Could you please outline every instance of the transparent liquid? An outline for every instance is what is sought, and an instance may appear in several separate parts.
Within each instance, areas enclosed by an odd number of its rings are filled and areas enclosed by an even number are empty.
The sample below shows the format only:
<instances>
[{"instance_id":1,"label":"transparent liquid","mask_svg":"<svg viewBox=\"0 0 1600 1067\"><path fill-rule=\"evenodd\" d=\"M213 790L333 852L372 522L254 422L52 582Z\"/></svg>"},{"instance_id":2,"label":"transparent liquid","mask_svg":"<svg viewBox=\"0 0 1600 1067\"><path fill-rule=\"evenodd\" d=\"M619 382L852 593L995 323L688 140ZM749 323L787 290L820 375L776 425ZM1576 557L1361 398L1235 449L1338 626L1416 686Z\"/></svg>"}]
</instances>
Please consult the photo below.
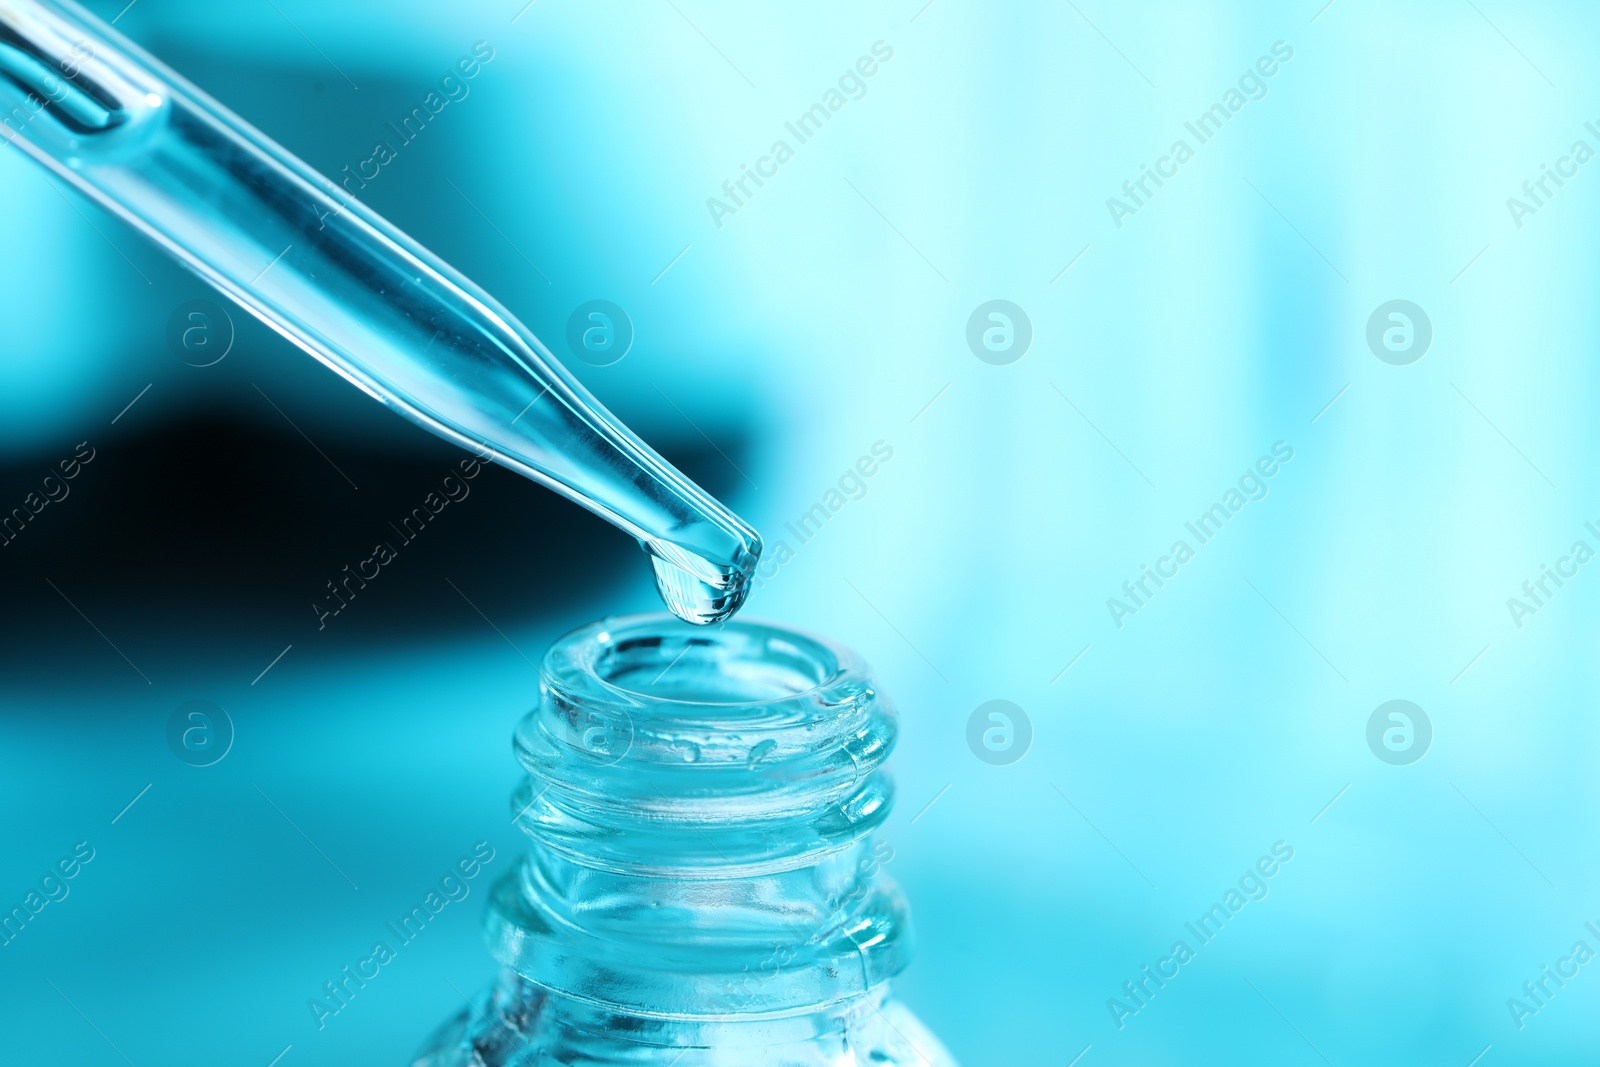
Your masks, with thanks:
<instances>
[{"instance_id":1,"label":"transparent liquid","mask_svg":"<svg viewBox=\"0 0 1600 1067\"><path fill-rule=\"evenodd\" d=\"M44 0L0 0L0 115L27 116L6 126L6 136L41 164L135 225L196 273L374 398L437 434L552 488L639 539L654 560L657 586L671 611L689 623L706 624L726 618L741 606L762 546L755 531L646 446L567 373L542 342L485 292L359 202L81 9Z\"/></svg>"},{"instance_id":2,"label":"transparent liquid","mask_svg":"<svg viewBox=\"0 0 1600 1067\"><path fill-rule=\"evenodd\" d=\"M735 571L723 574L718 582L711 582L666 560L656 553L660 545L646 545L655 573L658 592L668 609L679 618L692 624L703 625L719 622L731 617L742 606L749 591L753 571ZM711 561L700 558L701 573L714 568Z\"/></svg>"},{"instance_id":3,"label":"transparent liquid","mask_svg":"<svg viewBox=\"0 0 1600 1067\"><path fill-rule=\"evenodd\" d=\"M492 986L434 1036L413 1067L531 1067L536 1064L734 1067L773 1063L795 1067L955 1067L947 1051L889 989L909 955L906 902L883 868L894 852L872 836L889 811L892 789L882 769L895 737L895 716L860 663L845 650L796 632L741 620L708 632L652 616L607 620L578 630L553 646L541 667L541 701L517 727L515 749L527 777L511 799L516 823L532 839L532 850L492 891L486 926L491 951L504 967Z\"/></svg>"}]
</instances>

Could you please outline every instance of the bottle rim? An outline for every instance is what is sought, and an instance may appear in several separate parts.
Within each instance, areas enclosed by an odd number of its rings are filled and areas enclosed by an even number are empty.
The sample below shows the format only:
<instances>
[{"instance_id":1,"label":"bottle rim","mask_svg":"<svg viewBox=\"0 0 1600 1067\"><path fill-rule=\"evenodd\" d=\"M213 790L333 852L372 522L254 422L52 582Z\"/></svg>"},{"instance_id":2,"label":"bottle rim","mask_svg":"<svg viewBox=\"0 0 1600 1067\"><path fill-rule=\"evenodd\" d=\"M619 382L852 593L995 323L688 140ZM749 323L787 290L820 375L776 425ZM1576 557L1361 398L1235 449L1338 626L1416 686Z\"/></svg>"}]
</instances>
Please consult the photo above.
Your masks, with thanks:
<instances>
[{"instance_id":1,"label":"bottle rim","mask_svg":"<svg viewBox=\"0 0 1600 1067\"><path fill-rule=\"evenodd\" d=\"M828 639L781 623L742 617L709 627L693 626L665 612L607 617L572 630L551 646L540 667L543 685L577 705L643 714L649 719L693 725L724 725L736 710L741 725L791 725L836 719L843 705L872 690L869 668L854 652ZM720 693L690 692L660 682L690 653L715 662L717 670L707 673L726 689Z\"/></svg>"}]
</instances>

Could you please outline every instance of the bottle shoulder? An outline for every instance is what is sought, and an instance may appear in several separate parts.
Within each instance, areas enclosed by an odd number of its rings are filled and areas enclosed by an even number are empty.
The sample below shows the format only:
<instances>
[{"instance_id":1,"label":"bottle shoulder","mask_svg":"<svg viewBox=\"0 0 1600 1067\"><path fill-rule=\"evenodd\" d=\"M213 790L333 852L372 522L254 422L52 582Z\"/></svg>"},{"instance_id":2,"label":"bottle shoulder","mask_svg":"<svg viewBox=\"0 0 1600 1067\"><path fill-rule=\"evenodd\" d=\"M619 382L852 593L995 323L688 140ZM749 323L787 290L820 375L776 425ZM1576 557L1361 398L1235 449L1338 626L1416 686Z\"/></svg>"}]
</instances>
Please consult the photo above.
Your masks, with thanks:
<instances>
[{"instance_id":1,"label":"bottle shoulder","mask_svg":"<svg viewBox=\"0 0 1600 1067\"><path fill-rule=\"evenodd\" d=\"M883 1067L956 1067L956 1060L909 1008L893 997L887 982L862 996L818 1012L718 1020L637 1016L625 1017L545 990L506 968L492 986L438 1030L410 1067L604 1067L745 1067L849 1067L867 1063Z\"/></svg>"}]
</instances>

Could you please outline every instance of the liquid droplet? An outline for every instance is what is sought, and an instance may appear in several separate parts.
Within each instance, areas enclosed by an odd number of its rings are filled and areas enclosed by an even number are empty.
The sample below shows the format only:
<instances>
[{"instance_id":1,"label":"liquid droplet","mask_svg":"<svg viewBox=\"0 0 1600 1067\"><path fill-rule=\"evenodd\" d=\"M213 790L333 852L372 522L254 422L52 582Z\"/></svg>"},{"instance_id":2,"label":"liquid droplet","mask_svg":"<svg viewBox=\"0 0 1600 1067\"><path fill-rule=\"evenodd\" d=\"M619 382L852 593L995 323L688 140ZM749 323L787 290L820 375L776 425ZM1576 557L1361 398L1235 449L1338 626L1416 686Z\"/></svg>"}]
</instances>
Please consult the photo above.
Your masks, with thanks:
<instances>
[{"instance_id":1,"label":"liquid droplet","mask_svg":"<svg viewBox=\"0 0 1600 1067\"><path fill-rule=\"evenodd\" d=\"M736 571L725 575L723 584L713 584L667 560L647 547L655 573L657 588L668 609L680 619L695 625L710 625L731 617L743 604L750 588L750 571ZM707 568L717 569L707 562Z\"/></svg>"},{"instance_id":2,"label":"liquid droplet","mask_svg":"<svg viewBox=\"0 0 1600 1067\"><path fill-rule=\"evenodd\" d=\"M771 739L767 739L752 747L748 755L747 766L754 771L758 763L773 753L777 747L777 742Z\"/></svg>"}]
</instances>

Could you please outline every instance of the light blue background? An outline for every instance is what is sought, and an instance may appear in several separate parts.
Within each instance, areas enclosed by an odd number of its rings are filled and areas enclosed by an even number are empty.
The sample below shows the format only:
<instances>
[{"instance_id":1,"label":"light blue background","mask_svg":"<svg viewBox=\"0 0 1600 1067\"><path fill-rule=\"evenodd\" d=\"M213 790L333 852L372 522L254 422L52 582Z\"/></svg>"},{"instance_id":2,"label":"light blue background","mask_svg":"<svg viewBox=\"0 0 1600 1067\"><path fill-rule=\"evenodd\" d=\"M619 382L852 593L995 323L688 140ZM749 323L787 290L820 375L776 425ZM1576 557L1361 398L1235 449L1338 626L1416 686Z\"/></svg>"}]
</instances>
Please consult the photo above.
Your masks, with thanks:
<instances>
[{"instance_id":1,"label":"light blue background","mask_svg":"<svg viewBox=\"0 0 1600 1067\"><path fill-rule=\"evenodd\" d=\"M638 340L616 367L573 369L648 438L688 433L658 387L712 437L746 441L727 502L774 540L879 439L895 456L751 601L750 612L825 633L865 654L902 711L898 810L884 834L917 919L919 956L896 986L965 1064L1105 1064L1579 1064L1599 1055L1600 964L1587 967L1519 1031L1505 1003L1600 921L1593 644L1600 584L1590 565L1518 629L1505 602L1600 518L1593 453L1597 164L1586 166L1519 229L1505 203L1600 118L1591 46L1600 22L1581 4L1444 3L979 5L961 0L754 10L690 0L646 4L521 2L204 4L141 0L117 25L325 171L366 157L368 137L329 133L317 93L377 134L479 38L498 52L471 91L374 183L369 202L466 271L552 340L579 301L602 296L629 309ZM163 642L155 606L128 652L159 685L146 686L89 633L54 669L5 679L0 897L11 901L81 838L98 849L72 889L0 954L7 1061L154 1064L261 1064L399 1063L492 972L477 931L479 887L319 1033L304 1003L479 839L495 844L497 874L521 848L507 821L510 727L535 693L530 664L557 634L601 614L654 607L644 561L573 602L540 603L469 638L360 647L307 639L255 687L248 684L280 644ZM91 224L163 286L180 276L138 237L80 199L66 202L10 150L0 153L7 255L0 265L0 440L15 454L46 454L156 380L160 416L209 408L206 379L175 363L159 338L169 310ZM1270 887L1121 1031L1106 1004L1278 840L1296 849ZM1104 603L1279 440L1295 457L1137 616L1115 627ZM879 39L895 54L844 109L720 230L704 204ZM1136 215L1115 226L1105 203L1280 39L1294 59ZM323 441L371 431L341 418L349 388L282 343L250 373L290 390ZM160 731L171 707L195 697L227 706L239 731L227 760L199 772L171 758ZM996 697L1017 702L1033 721L1032 751L1010 767L980 763L964 742L968 714ZM1019 363L991 367L965 346L967 315L993 297L1025 307L1035 339ZM1366 747L1368 715L1396 697L1424 707L1436 736L1420 763L1390 767ZM1365 344L1367 316L1395 297L1425 308L1435 337L1419 363L1386 365ZM441 176L467 190L505 236L463 205ZM396 450L421 433L394 423Z\"/></svg>"}]
</instances>

